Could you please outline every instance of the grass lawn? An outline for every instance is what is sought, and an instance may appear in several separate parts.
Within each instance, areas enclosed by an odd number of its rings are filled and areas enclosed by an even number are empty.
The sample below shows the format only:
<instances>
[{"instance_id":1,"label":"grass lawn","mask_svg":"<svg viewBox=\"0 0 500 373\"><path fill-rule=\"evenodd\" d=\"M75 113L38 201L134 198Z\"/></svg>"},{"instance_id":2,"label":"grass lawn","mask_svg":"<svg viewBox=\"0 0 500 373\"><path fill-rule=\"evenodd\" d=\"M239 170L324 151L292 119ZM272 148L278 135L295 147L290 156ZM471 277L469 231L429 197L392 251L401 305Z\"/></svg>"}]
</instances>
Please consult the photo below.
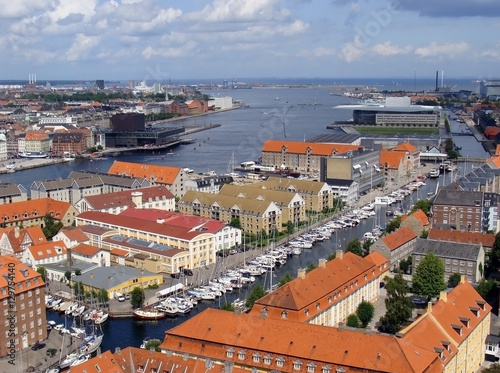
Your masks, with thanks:
<instances>
[{"instance_id":1,"label":"grass lawn","mask_svg":"<svg viewBox=\"0 0 500 373\"><path fill-rule=\"evenodd\" d=\"M383 135L406 134L431 135L439 134L439 129L434 127L433 128L417 127L387 127L365 126L354 126L353 128L359 132L363 134L379 134Z\"/></svg>"}]
</instances>

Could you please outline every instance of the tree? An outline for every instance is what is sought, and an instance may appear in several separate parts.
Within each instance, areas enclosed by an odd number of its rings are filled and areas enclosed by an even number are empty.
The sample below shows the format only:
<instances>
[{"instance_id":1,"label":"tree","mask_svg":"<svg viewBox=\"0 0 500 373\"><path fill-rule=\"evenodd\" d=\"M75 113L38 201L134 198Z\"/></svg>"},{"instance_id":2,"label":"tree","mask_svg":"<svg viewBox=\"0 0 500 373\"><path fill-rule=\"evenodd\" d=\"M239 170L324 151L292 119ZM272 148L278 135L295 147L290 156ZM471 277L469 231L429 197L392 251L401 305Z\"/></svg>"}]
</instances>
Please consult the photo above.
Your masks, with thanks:
<instances>
[{"instance_id":1,"label":"tree","mask_svg":"<svg viewBox=\"0 0 500 373\"><path fill-rule=\"evenodd\" d=\"M485 369L481 370L481 373L500 373L500 364L498 363L494 363L489 367Z\"/></svg>"},{"instance_id":2,"label":"tree","mask_svg":"<svg viewBox=\"0 0 500 373\"><path fill-rule=\"evenodd\" d=\"M393 279L387 276L384 279L386 284L387 298L385 299L386 313L380 319L380 330L383 332L394 334L398 332L407 322L407 321L412 315L413 304L407 296L409 289L406 281L402 276L402 274L396 274Z\"/></svg>"},{"instance_id":3,"label":"tree","mask_svg":"<svg viewBox=\"0 0 500 373\"><path fill-rule=\"evenodd\" d=\"M418 200L414 205L411 210L411 213L413 213L420 209L423 213L427 215L430 211L431 207L431 203L429 200L425 199L420 199L422 200Z\"/></svg>"},{"instance_id":4,"label":"tree","mask_svg":"<svg viewBox=\"0 0 500 373\"><path fill-rule=\"evenodd\" d=\"M409 257L405 259L400 261L399 268L403 274L409 273L412 263L412 258L410 255Z\"/></svg>"},{"instance_id":5,"label":"tree","mask_svg":"<svg viewBox=\"0 0 500 373\"><path fill-rule=\"evenodd\" d=\"M255 301L265 296L267 293L262 285L257 285L253 287L251 292L245 303L246 307L249 308L253 307Z\"/></svg>"},{"instance_id":6,"label":"tree","mask_svg":"<svg viewBox=\"0 0 500 373\"><path fill-rule=\"evenodd\" d=\"M293 280L293 278L289 272L286 272L284 276L280 279L277 286L280 287L289 282Z\"/></svg>"},{"instance_id":7,"label":"tree","mask_svg":"<svg viewBox=\"0 0 500 373\"><path fill-rule=\"evenodd\" d=\"M493 270L494 269L498 269L500 266L500 232L496 234L493 246L489 255L489 263Z\"/></svg>"},{"instance_id":8,"label":"tree","mask_svg":"<svg viewBox=\"0 0 500 373\"><path fill-rule=\"evenodd\" d=\"M222 304L220 308L222 310L233 312L234 312L235 308L233 304L231 302L227 302L223 304Z\"/></svg>"},{"instance_id":9,"label":"tree","mask_svg":"<svg viewBox=\"0 0 500 373\"><path fill-rule=\"evenodd\" d=\"M306 273L310 272L318 267L317 266L317 265L313 263L312 263L308 265L305 270Z\"/></svg>"},{"instance_id":10,"label":"tree","mask_svg":"<svg viewBox=\"0 0 500 373\"><path fill-rule=\"evenodd\" d=\"M459 273L454 273L449 277L448 282L448 287L453 288L457 286L460 282L461 281L461 277Z\"/></svg>"},{"instance_id":11,"label":"tree","mask_svg":"<svg viewBox=\"0 0 500 373\"><path fill-rule=\"evenodd\" d=\"M292 221L290 220L288 220L286 224L286 230L288 235L292 234L294 230L294 225Z\"/></svg>"},{"instance_id":12,"label":"tree","mask_svg":"<svg viewBox=\"0 0 500 373\"><path fill-rule=\"evenodd\" d=\"M98 301L102 304L106 304L109 300L109 295L107 290L103 288L99 290L98 297Z\"/></svg>"},{"instance_id":13,"label":"tree","mask_svg":"<svg viewBox=\"0 0 500 373\"><path fill-rule=\"evenodd\" d=\"M161 341L158 339L152 339L145 344L145 349L148 350L152 349L153 348L156 352L160 352L161 351L159 347L161 345Z\"/></svg>"},{"instance_id":14,"label":"tree","mask_svg":"<svg viewBox=\"0 0 500 373\"><path fill-rule=\"evenodd\" d=\"M357 317L358 317L362 327L365 328L372 320L374 316L375 312L375 308L373 304L367 301L362 301L358 306L356 312Z\"/></svg>"},{"instance_id":15,"label":"tree","mask_svg":"<svg viewBox=\"0 0 500 373\"><path fill-rule=\"evenodd\" d=\"M351 252L355 254L355 255L362 256L363 254L363 250L362 245L359 239L355 238L349 242L348 243L346 247L345 252Z\"/></svg>"},{"instance_id":16,"label":"tree","mask_svg":"<svg viewBox=\"0 0 500 373\"><path fill-rule=\"evenodd\" d=\"M429 231L424 229L424 231L423 229L420 235L420 238L425 239L427 239L429 234Z\"/></svg>"},{"instance_id":17,"label":"tree","mask_svg":"<svg viewBox=\"0 0 500 373\"><path fill-rule=\"evenodd\" d=\"M416 269L412 279L413 285L413 291L415 295L424 296L429 299L436 297L443 290L447 288L444 278L445 268L443 263L437 256L430 252L420 262Z\"/></svg>"},{"instance_id":18,"label":"tree","mask_svg":"<svg viewBox=\"0 0 500 373\"><path fill-rule=\"evenodd\" d=\"M230 222L229 225L236 228L240 228L241 230L241 222L239 217L237 217L233 218Z\"/></svg>"},{"instance_id":19,"label":"tree","mask_svg":"<svg viewBox=\"0 0 500 373\"><path fill-rule=\"evenodd\" d=\"M476 286L476 291L482 296L480 297L486 298L491 295L492 295L493 291L496 290L496 282L494 279L490 279L486 280L484 279L485 278L481 279L477 287Z\"/></svg>"},{"instance_id":20,"label":"tree","mask_svg":"<svg viewBox=\"0 0 500 373\"><path fill-rule=\"evenodd\" d=\"M43 267L39 267L38 266L37 271L41 276L42 279L45 283L47 280L47 272L45 268Z\"/></svg>"},{"instance_id":21,"label":"tree","mask_svg":"<svg viewBox=\"0 0 500 373\"><path fill-rule=\"evenodd\" d=\"M397 230L400 227L401 223L401 216L397 216L396 218L392 219L388 222L384 231L387 234Z\"/></svg>"},{"instance_id":22,"label":"tree","mask_svg":"<svg viewBox=\"0 0 500 373\"><path fill-rule=\"evenodd\" d=\"M370 251L370 247L373 245L374 241L373 239L369 238L363 242L362 248L363 252L363 256L368 255Z\"/></svg>"},{"instance_id":23,"label":"tree","mask_svg":"<svg viewBox=\"0 0 500 373\"><path fill-rule=\"evenodd\" d=\"M55 222L55 221L51 214L49 212L44 215L43 219L44 223L42 229L42 231L47 239L51 239L63 226L62 222L58 221L59 222Z\"/></svg>"},{"instance_id":24,"label":"tree","mask_svg":"<svg viewBox=\"0 0 500 373\"><path fill-rule=\"evenodd\" d=\"M133 308L140 308L145 300L145 295L143 289L139 287L134 287L130 294L131 297L130 302Z\"/></svg>"},{"instance_id":25,"label":"tree","mask_svg":"<svg viewBox=\"0 0 500 373\"><path fill-rule=\"evenodd\" d=\"M346 324L348 327L359 328L360 326L360 321L357 315L355 314L351 314L347 317Z\"/></svg>"},{"instance_id":26,"label":"tree","mask_svg":"<svg viewBox=\"0 0 500 373\"><path fill-rule=\"evenodd\" d=\"M71 278L71 274L72 276L71 270L70 272L69 270L65 272L64 275L64 276L67 280L68 282Z\"/></svg>"},{"instance_id":27,"label":"tree","mask_svg":"<svg viewBox=\"0 0 500 373\"><path fill-rule=\"evenodd\" d=\"M77 268L75 270L75 276L81 275L81 270Z\"/></svg>"},{"instance_id":28,"label":"tree","mask_svg":"<svg viewBox=\"0 0 500 373\"><path fill-rule=\"evenodd\" d=\"M327 261L330 261L336 258L336 252L332 252L334 253L329 254L327 258Z\"/></svg>"}]
</instances>

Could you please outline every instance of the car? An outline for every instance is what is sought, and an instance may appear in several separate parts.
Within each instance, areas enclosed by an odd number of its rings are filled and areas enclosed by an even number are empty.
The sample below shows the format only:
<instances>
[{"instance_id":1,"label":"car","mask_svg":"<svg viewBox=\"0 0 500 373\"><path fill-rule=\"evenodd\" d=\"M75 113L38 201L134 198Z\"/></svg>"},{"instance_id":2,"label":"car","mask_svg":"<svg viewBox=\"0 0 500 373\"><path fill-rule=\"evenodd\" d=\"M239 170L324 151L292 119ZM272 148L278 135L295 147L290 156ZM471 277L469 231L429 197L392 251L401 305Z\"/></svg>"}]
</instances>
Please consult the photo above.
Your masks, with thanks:
<instances>
[{"instance_id":1,"label":"car","mask_svg":"<svg viewBox=\"0 0 500 373\"><path fill-rule=\"evenodd\" d=\"M45 344L38 341L30 348L34 351L36 351L42 349L46 346Z\"/></svg>"},{"instance_id":2,"label":"car","mask_svg":"<svg viewBox=\"0 0 500 373\"><path fill-rule=\"evenodd\" d=\"M230 251L229 249L229 254L232 255L237 254L237 251L235 249L231 249Z\"/></svg>"},{"instance_id":3,"label":"car","mask_svg":"<svg viewBox=\"0 0 500 373\"><path fill-rule=\"evenodd\" d=\"M172 276L170 277L177 279L181 276L180 275L179 273L173 273L169 275Z\"/></svg>"},{"instance_id":4,"label":"car","mask_svg":"<svg viewBox=\"0 0 500 373\"><path fill-rule=\"evenodd\" d=\"M128 294L124 294L125 301L126 300L130 300L130 294L126 293Z\"/></svg>"},{"instance_id":5,"label":"car","mask_svg":"<svg viewBox=\"0 0 500 373\"><path fill-rule=\"evenodd\" d=\"M184 269L183 271L186 276L193 276L193 271L190 269Z\"/></svg>"}]
</instances>

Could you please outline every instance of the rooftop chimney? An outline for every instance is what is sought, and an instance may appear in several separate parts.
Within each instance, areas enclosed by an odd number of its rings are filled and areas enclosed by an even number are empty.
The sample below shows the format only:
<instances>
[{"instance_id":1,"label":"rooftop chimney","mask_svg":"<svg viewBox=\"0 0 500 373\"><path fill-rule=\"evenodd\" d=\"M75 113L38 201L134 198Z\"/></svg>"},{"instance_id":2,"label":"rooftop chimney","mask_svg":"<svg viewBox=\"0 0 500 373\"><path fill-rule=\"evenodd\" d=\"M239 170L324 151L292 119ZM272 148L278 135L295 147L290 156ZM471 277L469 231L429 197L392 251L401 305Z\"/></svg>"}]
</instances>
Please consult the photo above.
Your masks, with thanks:
<instances>
[{"instance_id":1,"label":"rooftop chimney","mask_svg":"<svg viewBox=\"0 0 500 373\"><path fill-rule=\"evenodd\" d=\"M121 355L121 348L120 347L116 347L115 350L115 354L120 355Z\"/></svg>"},{"instance_id":2,"label":"rooftop chimney","mask_svg":"<svg viewBox=\"0 0 500 373\"><path fill-rule=\"evenodd\" d=\"M318 266L321 268L326 268L326 266L327 260L323 258L321 258L320 257Z\"/></svg>"},{"instance_id":3,"label":"rooftop chimney","mask_svg":"<svg viewBox=\"0 0 500 373\"><path fill-rule=\"evenodd\" d=\"M137 209L141 209L142 207L142 199L143 193L139 191L135 191L131 193L132 201L135 206Z\"/></svg>"},{"instance_id":4,"label":"rooftop chimney","mask_svg":"<svg viewBox=\"0 0 500 373\"><path fill-rule=\"evenodd\" d=\"M305 279L306 274L306 270L303 268L299 268L298 271L297 277L301 279Z\"/></svg>"},{"instance_id":5,"label":"rooftop chimney","mask_svg":"<svg viewBox=\"0 0 500 373\"><path fill-rule=\"evenodd\" d=\"M94 274L92 273L90 273L89 276L90 279L93 279L94 278Z\"/></svg>"},{"instance_id":6,"label":"rooftop chimney","mask_svg":"<svg viewBox=\"0 0 500 373\"><path fill-rule=\"evenodd\" d=\"M266 308L263 308L260 313L260 317L261 319L265 319L267 316L268 311L267 310Z\"/></svg>"},{"instance_id":7,"label":"rooftop chimney","mask_svg":"<svg viewBox=\"0 0 500 373\"><path fill-rule=\"evenodd\" d=\"M15 226L14 232L15 236L15 238L18 238L20 235L20 230L19 226Z\"/></svg>"},{"instance_id":8,"label":"rooftop chimney","mask_svg":"<svg viewBox=\"0 0 500 373\"><path fill-rule=\"evenodd\" d=\"M439 300L443 300L446 304L447 300L447 292L445 291L441 291L439 296Z\"/></svg>"},{"instance_id":9,"label":"rooftop chimney","mask_svg":"<svg viewBox=\"0 0 500 373\"><path fill-rule=\"evenodd\" d=\"M336 259L342 259L343 257L343 251L338 249L336 251Z\"/></svg>"}]
</instances>

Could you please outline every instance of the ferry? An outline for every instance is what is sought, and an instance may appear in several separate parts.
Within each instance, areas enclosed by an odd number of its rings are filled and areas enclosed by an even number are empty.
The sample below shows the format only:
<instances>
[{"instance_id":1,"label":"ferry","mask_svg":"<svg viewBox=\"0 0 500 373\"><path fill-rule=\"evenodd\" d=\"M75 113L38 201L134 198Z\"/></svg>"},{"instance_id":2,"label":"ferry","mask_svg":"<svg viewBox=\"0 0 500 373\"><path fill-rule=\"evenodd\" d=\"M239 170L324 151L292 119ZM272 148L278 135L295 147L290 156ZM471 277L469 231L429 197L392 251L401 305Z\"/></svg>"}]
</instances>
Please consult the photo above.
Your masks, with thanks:
<instances>
[{"instance_id":1,"label":"ferry","mask_svg":"<svg viewBox=\"0 0 500 373\"><path fill-rule=\"evenodd\" d=\"M22 152L18 153L18 157L23 158L39 158L37 159L43 158L47 158L48 156L48 154L44 151L40 151L42 152Z\"/></svg>"}]
</instances>

